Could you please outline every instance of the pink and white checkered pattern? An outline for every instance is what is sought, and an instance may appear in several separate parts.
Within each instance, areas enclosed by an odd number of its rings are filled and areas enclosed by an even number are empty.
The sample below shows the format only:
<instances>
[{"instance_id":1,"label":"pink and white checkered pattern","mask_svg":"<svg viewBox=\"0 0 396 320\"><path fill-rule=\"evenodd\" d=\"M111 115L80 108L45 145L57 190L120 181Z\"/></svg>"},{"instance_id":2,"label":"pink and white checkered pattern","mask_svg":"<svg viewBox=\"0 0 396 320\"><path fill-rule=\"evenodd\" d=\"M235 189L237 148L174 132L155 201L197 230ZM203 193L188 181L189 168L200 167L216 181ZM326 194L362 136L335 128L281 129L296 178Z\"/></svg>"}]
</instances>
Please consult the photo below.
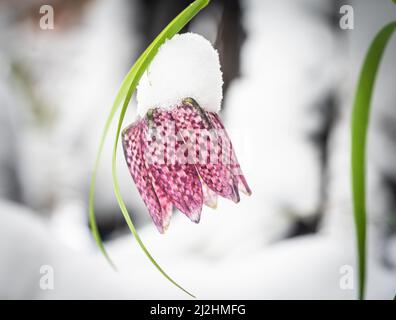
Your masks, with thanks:
<instances>
[{"instance_id":1,"label":"pink and white checkered pattern","mask_svg":"<svg viewBox=\"0 0 396 320\"><path fill-rule=\"evenodd\" d=\"M141 196L156 226L161 233L165 231L169 224L173 206L182 212L195 223L199 222L203 203L211 207L216 207L218 194L235 202L240 200L239 189L250 196L251 191L242 173L230 140L220 119L216 113L205 111L196 105L185 103L170 110L153 109L147 113L146 117L138 120L124 130L122 135L124 151L129 170Z\"/></svg>"}]
</instances>

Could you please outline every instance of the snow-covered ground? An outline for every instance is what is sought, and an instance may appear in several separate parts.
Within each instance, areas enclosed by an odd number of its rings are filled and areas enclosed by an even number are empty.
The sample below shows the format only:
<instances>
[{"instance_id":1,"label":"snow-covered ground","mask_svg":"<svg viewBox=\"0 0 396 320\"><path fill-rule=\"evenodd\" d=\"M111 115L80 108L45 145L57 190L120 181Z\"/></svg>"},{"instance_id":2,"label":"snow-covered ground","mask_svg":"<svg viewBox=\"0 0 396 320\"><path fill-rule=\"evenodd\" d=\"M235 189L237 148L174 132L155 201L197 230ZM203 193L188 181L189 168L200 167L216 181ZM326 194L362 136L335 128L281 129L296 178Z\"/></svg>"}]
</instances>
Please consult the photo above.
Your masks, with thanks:
<instances>
[{"instance_id":1,"label":"snow-covered ground","mask_svg":"<svg viewBox=\"0 0 396 320\"><path fill-rule=\"evenodd\" d=\"M221 198L217 210L204 208L200 224L194 224L177 212L166 235L159 235L151 223L139 228L141 237L158 262L177 281L200 298L303 299L352 299L356 297L356 257L350 195L348 162L349 112L358 70L370 40L379 27L395 15L390 1L379 1L375 16L365 17L375 10L373 1L355 1L355 30L335 32L321 15L329 11L331 1L295 0L273 1L243 0L243 23L248 36L243 46L241 77L230 86L222 116L230 133L242 167L253 192L251 197L243 197L237 205ZM119 272L114 272L96 249L85 223L87 188L99 134L106 113L135 48L123 0L112 1L98 0L93 3L78 31L59 34L26 32L26 26L2 32L1 36L12 42L10 52L0 51L0 65L9 65L11 60L36 62L23 67L30 71L44 101L59 114L50 134L35 124L30 113L22 119L17 111L29 106L28 99L11 95L6 73L0 77L0 98L8 113L0 113L1 126L0 169L10 166L11 149L16 158L18 173L22 180L22 198L26 206L16 205L7 200L0 200L0 298L98 298L188 298L185 294L165 280L143 254L131 235L121 235L106 244ZM392 161L395 143L384 136L381 124L384 116L392 121L392 103L396 96L391 87L395 66L389 55L385 59L374 100L373 124L369 150L369 253L367 297L371 299L391 299L396 292L396 269L383 262L383 257L396 264L396 238L387 237L384 231L388 215L386 192L381 181L383 174L395 175ZM328 91L336 92L341 103L340 118L331 138L328 196L321 226L316 234L284 239L297 217L314 217L320 206L320 166L318 152L308 137L321 123L315 108ZM117 212L110 177L110 155L112 140L110 136L98 179L97 206L101 214ZM148 216L128 173L120 151L119 173L123 194L135 218ZM54 290L43 290L40 286L41 266L51 266L54 276ZM344 266L352 266L353 289L342 288ZM0 191L4 198L8 196L6 170L1 170ZM126 118L133 119L133 112Z\"/></svg>"}]
</instances>

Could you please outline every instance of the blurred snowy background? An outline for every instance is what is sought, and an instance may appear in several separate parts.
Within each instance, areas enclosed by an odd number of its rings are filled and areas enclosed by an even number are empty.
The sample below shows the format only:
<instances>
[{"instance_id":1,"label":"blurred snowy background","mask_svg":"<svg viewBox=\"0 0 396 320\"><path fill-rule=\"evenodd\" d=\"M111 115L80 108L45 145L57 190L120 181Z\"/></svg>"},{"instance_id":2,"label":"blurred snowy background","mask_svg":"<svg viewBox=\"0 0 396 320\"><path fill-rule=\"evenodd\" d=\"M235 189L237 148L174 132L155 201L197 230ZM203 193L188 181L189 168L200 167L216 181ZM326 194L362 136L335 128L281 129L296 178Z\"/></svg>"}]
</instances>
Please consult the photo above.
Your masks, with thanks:
<instances>
[{"instance_id":1,"label":"blurred snowy background","mask_svg":"<svg viewBox=\"0 0 396 320\"><path fill-rule=\"evenodd\" d=\"M151 222L129 174L120 149L119 174L123 194L144 241L157 260L171 276L200 298L301 299L352 299L356 297L355 242L349 178L349 117L358 72L368 45L379 28L396 17L396 6L389 0L277 0L214 0L186 29L202 34L219 50L225 81L222 117L230 133L242 167L253 192L251 198L243 197L237 206L222 198L216 211L204 208L200 225L191 224L183 215L176 213L166 234L160 235ZM138 55L154 37L190 1L172 0L94 0L42 1L2 0L0 8L0 299L117 298L188 298L163 278L142 253L127 229L113 195L110 164L113 135L108 139L97 183L96 207L99 227L119 271L115 273L100 254L90 234L87 218L87 205L89 181L100 132L120 82ZM392 41L383 63L375 92L368 154L369 260L367 297L371 299L392 299L396 291L396 124L394 84L396 41ZM52 4L55 14L55 27L52 31L39 29L40 7L44 4ZM339 25L341 5L350 4L354 10L354 30L342 30ZM53 289L39 287L47 265L53 272ZM135 101L130 106L126 125L134 120ZM346 270L351 271L348 286L342 286Z\"/></svg>"}]
</instances>

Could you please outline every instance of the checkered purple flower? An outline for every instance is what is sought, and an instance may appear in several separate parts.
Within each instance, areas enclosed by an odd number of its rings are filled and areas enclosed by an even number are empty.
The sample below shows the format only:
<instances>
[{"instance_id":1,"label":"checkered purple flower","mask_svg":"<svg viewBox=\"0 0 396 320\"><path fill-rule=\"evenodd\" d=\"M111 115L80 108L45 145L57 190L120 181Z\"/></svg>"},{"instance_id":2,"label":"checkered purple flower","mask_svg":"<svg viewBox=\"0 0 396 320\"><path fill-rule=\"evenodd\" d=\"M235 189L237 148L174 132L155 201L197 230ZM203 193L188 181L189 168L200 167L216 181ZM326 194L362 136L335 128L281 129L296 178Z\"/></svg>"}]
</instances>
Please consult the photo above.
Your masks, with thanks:
<instances>
[{"instance_id":1,"label":"checkered purple flower","mask_svg":"<svg viewBox=\"0 0 396 320\"><path fill-rule=\"evenodd\" d=\"M251 191L241 170L229 137L217 113L207 111L200 107L193 98L185 98L180 105L170 109L155 108L148 110L145 116L139 119L125 129L122 136L124 151L128 167L133 179L154 223L158 229L162 233L167 229L174 207L186 215L192 222L199 223L203 204L216 208L218 195L238 203L240 199L239 190L250 196Z\"/></svg>"}]
</instances>

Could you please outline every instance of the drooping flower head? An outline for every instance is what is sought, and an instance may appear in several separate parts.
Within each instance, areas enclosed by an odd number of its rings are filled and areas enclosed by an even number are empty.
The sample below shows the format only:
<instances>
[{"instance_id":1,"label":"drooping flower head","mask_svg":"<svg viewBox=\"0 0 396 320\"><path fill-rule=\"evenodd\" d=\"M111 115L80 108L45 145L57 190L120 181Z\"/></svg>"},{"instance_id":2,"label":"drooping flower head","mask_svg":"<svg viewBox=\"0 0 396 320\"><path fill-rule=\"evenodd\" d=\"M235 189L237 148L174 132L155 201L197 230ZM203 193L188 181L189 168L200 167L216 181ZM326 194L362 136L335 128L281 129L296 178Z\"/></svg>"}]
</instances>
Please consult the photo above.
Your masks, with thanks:
<instances>
[{"instance_id":1,"label":"drooping flower head","mask_svg":"<svg viewBox=\"0 0 396 320\"><path fill-rule=\"evenodd\" d=\"M124 151L128 167L133 179L154 223L162 234L168 227L174 206L192 221L198 223L200 219L203 204L212 207L216 207L218 195L238 203L240 199L239 190L250 195L251 191L243 175L228 135L217 113L220 109L222 97L222 76L217 52L207 40L196 34L186 33L174 37L163 45L138 85L138 119L124 130L122 135Z\"/></svg>"}]
</instances>

